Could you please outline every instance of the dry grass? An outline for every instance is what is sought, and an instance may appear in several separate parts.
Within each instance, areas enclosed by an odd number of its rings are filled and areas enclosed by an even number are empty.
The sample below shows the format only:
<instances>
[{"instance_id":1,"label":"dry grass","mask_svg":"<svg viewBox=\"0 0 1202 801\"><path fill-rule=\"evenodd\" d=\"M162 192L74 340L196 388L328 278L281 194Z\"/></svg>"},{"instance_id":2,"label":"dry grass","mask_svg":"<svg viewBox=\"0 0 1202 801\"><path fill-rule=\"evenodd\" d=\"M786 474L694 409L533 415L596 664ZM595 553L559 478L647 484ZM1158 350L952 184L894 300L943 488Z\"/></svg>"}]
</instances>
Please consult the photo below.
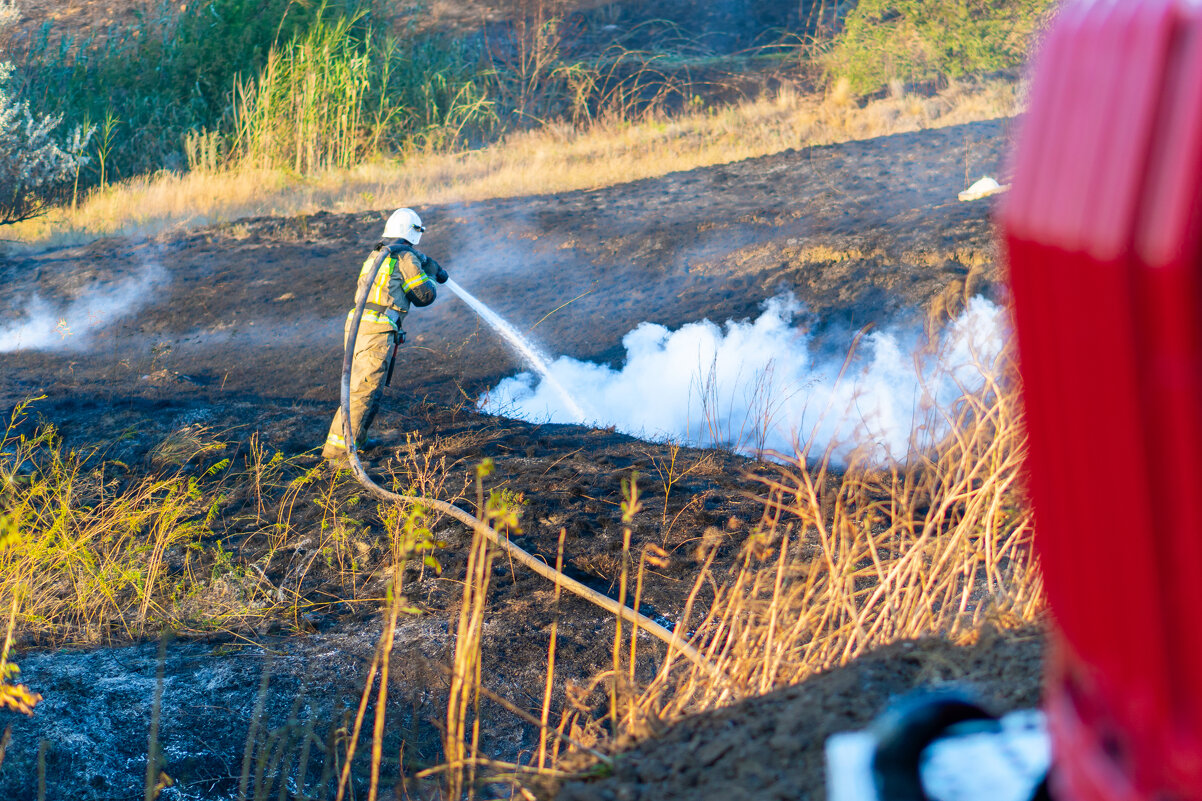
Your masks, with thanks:
<instances>
[{"instance_id":1,"label":"dry grass","mask_svg":"<svg viewBox=\"0 0 1202 801\"><path fill-rule=\"evenodd\" d=\"M459 798L466 790L469 797L474 796L476 767L479 754L479 706L482 677L481 643L493 560L488 539L476 530L469 555L458 622L446 718L447 723L444 751L447 761L447 793L452 798ZM484 518L482 481L489 468L483 465L477 473L478 513Z\"/></svg>"},{"instance_id":2,"label":"dry grass","mask_svg":"<svg viewBox=\"0 0 1202 801\"><path fill-rule=\"evenodd\" d=\"M728 535L714 528L706 532L698 554L701 564L676 632L693 632L691 642L705 654L709 670L669 652L649 681L636 682L637 629L625 633L619 623L614 636L613 665L564 702L556 731L568 733L578 752L662 729L664 723L802 681L817 672L842 665L872 649L901 640L934 635L970 644L986 626L1010 628L1037 620L1044 610L1042 580L1032 548L1032 518L1020 486L1026 441L1009 349L991 365L979 365L988 382L980 391L967 393L950 408L933 410L928 427L941 418L946 435L923 455L887 470L857 461L838 473L829 468L829 455L801 454L782 463L776 477L764 480L764 514L733 568L721 573L714 567L718 550ZM665 555L650 543L635 564L626 533L619 593L624 596L631 584L637 607L645 569ZM531 755L529 771L553 778L565 774L557 751L544 772L542 758ZM624 522L640 511L634 481L625 484ZM608 715L588 705L603 695ZM714 599L694 615L691 611L707 595ZM578 771L583 763L574 757L566 763ZM510 782L519 780L508 766L504 774ZM550 730L545 716L539 727Z\"/></svg>"},{"instance_id":3,"label":"dry grass","mask_svg":"<svg viewBox=\"0 0 1202 801\"><path fill-rule=\"evenodd\" d=\"M27 405L18 407L0 438L0 609L11 609L23 644L99 644L154 636L164 629L195 633L213 631L244 632L264 622L304 630L306 614L321 613L332 599L376 608L386 587L400 584L393 566L427 558L436 545L419 510L390 510L374 524L363 519L373 515L352 478L267 449L255 434L239 446L202 427L190 426L171 434L147 454L144 465L131 466L104 458L104 453L68 451L51 425L30 430ZM391 480L420 492L443 494L447 465L417 443Z\"/></svg>"},{"instance_id":4,"label":"dry grass","mask_svg":"<svg viewBox=\"0 0 1202 801\"><path fill-rule=\"evenodd\" d=\"M799 682L816 672L843 664L873 648L900 640L935 635L969 643L986 624L1004 628L1035 620L1043 610L1042 581L1031 546L1032 518L1019 485L1026 442L1015 390L991 380L982 391L966 395L951 409L942 411L951 433L927 456L886 471L855 464L836 476L822 463L815 469L799 458L784 465L776 478L765 482L765 510L757 533L746 543L738 568L725 578L704 572L695 581L717 587L715 597L693 639L718 670L708 672L670 657L632 706L643 719L671 719ZM1007 351L989 375L1009 375L1012 369Z\"/></svg>"},{"instance_id":5,"label":"dry grass","mask_svg":"<svg viewBox=\"0 0 1202 801\"><path fill-rule=\"evenodd\" d=\"M517 134L484 149L453 153L415 152L399 160L365 164L346 170L334 170L303 179L278 169L156 174L90 193L76 208L56 208L46 216L9 228L12 237L34 245L66 245L114 234L143 235L260 215L282 216L326 210L340 212L484 199L594 188L813 145L821 145L1013 115L1018 109L1018 86L1007 82L956 85L932 97L909 95L879 99L861 107L838 90L827 97L807 96L786 87L773 96L726 108L697 111L674 118L654 118L636 123L599 121L581 129L558 125Z\"/></svg>"},{"instance_id":6,"label":"dry grass","mask_svg":"<svg viewBox=\"0 0 1202 801\"><path fill-rule=\"evenodd\" d=\"M366 786L369 800L395 782L404 797L472 798L483 785L505 785L511 797L533 798L532 787L570 775L559 745L563 741L605 770L606 757L593 750L626 735L646 733L668 721L798 682L889 642L931 634L967 643L986 625L1006 627L1038 618L1043 609L1042 582L1031 548L1032 520L1019 486L1026 444L1009 350L980 368L987 385L933 414L927 429L947 432L933 448L890 470L855 461L837 473L823 454L800 454L763 482L764 510L760 523L729 571L715 568L726 533L710 528L699 545L701 564L677 626L708 659L708 671L670 651L662 660L638 649L638 629L615 628L611 666L592 685L553 705L547 693L539 718L487 690L480 657L493 554L478 535L470 556L447 695L445 764L405 777L403 764L383 755L393 629L404 608L400 588L403 566L426 558L434 544L421 509L381 509L390 549L378 563L378 573L390 580L385 598L361 598L384 609L382 634L356 709L329 724L341 739L323 745L311 722L250 730L240 781L247 798L289 797L288 786L305 788L311 753L322 771L318 786L340 793ZM322 519L299 527L291 517L305 477L252 440L243 466L223 465L213 437L200 429L177 432L149 455L157 476L118 484L88 472L87 463L55 449L52 432L23 440L10 425L0 463L7 477L0 489L7 548L0 552L0 608L9 607L22 628L97 639L116 629L126 637L186 621L167 578L190 580L198 593L211 592L219 560L209 557L203 574L186 570L190 544L212 548L207 530L236 524L272 545L263 572L243 571L245 594L231 616L279 613L280 598L299 607L303 597L259 580L299 537L321 537L318 552L342 580L344 597L354 598L363 588L354 542L355 497L315 481L306 496L324 510ZM645 509L662 518L653 491L671 494L676 460L668 460L657 483L624 482L622 562L618 592L638 606L647 568L663 568L664 553L650 543L641 553L632 551L630 525ZM540 745L516 764L493 761L479 750L482 698L541 730ZM484 495L487 460L476 473L478 515L499 528L517 529L516 511L501 492ZM445 495L446 465L418 460L403 481L433 495ZM241 492L239 515L210 516L210 504ZM605 716L574 701L590 697L609 707ZM209 480L192 481L189 464ZM38 464L34 473L20 471L26 460ZM553 643L546 670L555 670Z\"/></svg>"}]
</instances>

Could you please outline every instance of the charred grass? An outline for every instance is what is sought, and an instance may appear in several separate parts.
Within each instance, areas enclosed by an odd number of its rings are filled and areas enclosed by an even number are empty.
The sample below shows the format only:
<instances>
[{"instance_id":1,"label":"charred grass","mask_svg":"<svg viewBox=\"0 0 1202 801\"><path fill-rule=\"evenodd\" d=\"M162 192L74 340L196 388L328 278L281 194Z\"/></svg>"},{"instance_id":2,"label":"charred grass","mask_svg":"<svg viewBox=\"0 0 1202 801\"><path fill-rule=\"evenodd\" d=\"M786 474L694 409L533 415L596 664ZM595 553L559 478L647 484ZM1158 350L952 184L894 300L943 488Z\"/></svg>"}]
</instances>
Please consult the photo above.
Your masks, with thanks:
<instances>
[{"instance_id":1,"label":"charred grass","mask_svg":"<svg viewBox=\"0 0 1202 801\"><path fill-rule=\"evenodd\" d=\"M564 655L556 651L561 596L555 590L541 699L504 698L480 657L499 552L479 535L465 550L460 599L446 607L457 620L450 664L430 668L446 680L442 760L422 764L383 750L393 726L386 715L397 620L427 612L405 592L438 566L445 529L421 509L377 506L348 476L265 447L256 436L232 444L218 432L192 425L175 432L147 453L139 468L67 448L53 426L32 427L19 407L2 440L4 550L0 551L0 600L11 613L11 639L22 645L97 644L157 636L160 632L251 641L271 633L307 632L349 613L382 622L380 640L362 683L361 698L336 721L255 722L248 735L239 797L323 798L386 792L414 798L547 797L564 781L603 777L625 749L683 718L804 681L890 643L930 636L969 644L984 630L1026 626L1042 615L1041 581L1031 547L1031 518L1019 484L1025 437L1012 384L998 379L946 409L932 411L926 430L942 432L938 443L887 469L858 460L836 470L827 454L806 452L756 467L746 480L761 516L743 531L714 525L693 531L696 486L689 483L714 467L706 457L670 446L649 448L639 471L614 465L624 481L614 509L613 552L586 557L588 573L609 578L609 594L639 609L657 575L674 574L678 596L670 624L705 656L700 666L645 639L635 625L614 621L608 665L588 665L594 679L553 692ZM485 519L518 537L529 501L478 456L507 442L503 433L446 448L412 439L390 466L392 486L408 492L467 501ZM505 718L533 733L538 747L515 754L487 754L480 735L483 717ZM1009 378L1011 367L1005 354L986 374ZM556 554L544 557L565 564L562 532ZM579 475L561 477L583 494ZM572 524L550 513L544 524Z\"/></svg>"}]
</instances>

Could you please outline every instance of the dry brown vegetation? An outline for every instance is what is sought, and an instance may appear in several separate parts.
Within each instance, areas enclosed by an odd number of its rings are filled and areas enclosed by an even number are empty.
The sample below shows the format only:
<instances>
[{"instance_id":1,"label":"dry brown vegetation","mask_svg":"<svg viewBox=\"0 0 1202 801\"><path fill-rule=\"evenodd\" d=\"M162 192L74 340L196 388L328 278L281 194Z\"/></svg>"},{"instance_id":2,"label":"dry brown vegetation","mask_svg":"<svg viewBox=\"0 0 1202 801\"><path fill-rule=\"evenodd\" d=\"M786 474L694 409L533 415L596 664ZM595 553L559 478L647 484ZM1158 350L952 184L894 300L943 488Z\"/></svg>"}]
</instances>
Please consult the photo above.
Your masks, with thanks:
<instances>
[{"instance_id":1,"label":"dry brown vegetation","mask_svg":"<svg viewBox=\"0 0 1202 801\"><path fill-rule=\"evenodd\" d=\"M9 228L17 240L36 245L64 245L115 234L144 235L255 216L287 216L324 210L343 211L477 200L593 188L794 149L1014 115L1020 102L1018 86L1010 82L959 83L932 96L902 94L860 104L838 87L825 97L804 94L787 87L772 96L727 107L700 110L669 118L599 120L580 128L564 124L513 134L489 147L459 152L415 151L398 160L382 161L300 177L286 170L234 169L148 175L93 191L75 207L59 207L46 216Z\"/></svg>"},{"instance_id":2,"label":"dry brown vegetation","mask_svg":"<svg viewBox=\"0 0 1202 801\"><path fill-rule=\"evenodd\" d=\"M372 531L357 486L346 473L331 474L320 466L308 467L263 446L255 434L242 449L202 426L189 426L169 436L150 452L148 471L103 458L103 452L68 450L53 425L27 431L28 404L17 407L0 440L0 597L12 610L24 645L96 645L154 636L166 629L185 634L224 631L242 637L258 624L273 621L303 631L306 616L335 602L376 606L384 599L376 563L402 565L429 552L432 542L421 509L398 510L381 521L383 531ZM436 495L445 494L446 465L427 462L428 452L417 446L409 463L391 477L397 485Z\"/></svg>"},{"instance_id":3,"label":"dry brown vegetation","mask_svg":"<svg viewBox=\"0 0 1202 801\"><path fill-rule=\"evenodd\" d=\"M982 391L965 396L948 414L952 432L937 449L886 471L855 464L835 474L823 459L816 469L799 458L788 461L777 477L765 482L765 511L758 535L747 543L738 569L724 579L702 575L697 581L717 583L716 597L696 635L716 669L710 673L689 666L675 679L668 663L631 708L630 720L673 718L802 681L813 673L846 663L869 650L896 641L938 634L957 641L972 640L986 622L1003 629L1035 620L1043 606L1041 581L1031 546L1032 520L1020 488L1020 469L1026 445L1015 392L992 380Z\"/></svg>"},{"instance_id":4,"label":"dry brown vegetation","mask_svg":"<svg viewBox=\"0 0 1202 801\"><path fill-rule=\"evenodd\" d=\"M612 668L596 676L591 686L575 688L557 726L545 714L538 724L553 740L570 745L564 761L557 746L546 763L533 755L526 766L494 762L479 752L476 736L481 695L504 702L483 688L479 671L480 629L489 577L487 543L477 537L456 647L456 692L447 712L448 764L424 775L449 775L446 798L473 797L476 787L499 782L528 799L561 779L604 775L610 760L603 752L657 732L676 719L796 683L888 643L934 635L960 642L973 642L985 625L1004 630L1038 621L1043 608L1042 582L1031 546L1032 520L1019 485L1025 438L1013 385L997 378L948 409L932 411L951 427L936 448L886 471L861 462L835 472L828 456L803 453L782 463L776 477L764 480L764 516L729 573L712 567L725 533L712 528L699 543L703 562L676 628L705 654L706 665L696 665L670 650L654 669L639 661L638 634L616 621ZM645 571L658 565L663 554L651 544L635 555L626 536L618 593L637 605ZM625 519L642 512L635 481L626 484ZM986 373L1012 379L1008 352ZM548 658L548 680L554 669L554 650Z\"/></svg>"},{"instance_id":5,"label":"dry brown vegetation","mask_svg":"<svg viewBox=\"0 0 1202 801\"><path fill-rule=\"evenodd\" d=\"M384 609L382 634L340 756L337 745L324 758L338 760L321 780L341 796L358 774L376 794L397 780L421 797L468 798L498 782L523 798L547 793L559 780L605 774L609 751L690 714L787 686L890 642L930 635L971 642L984 624L1004 628L1036 620L1042 608L1041 582L1031 549L1031 519L1018 484L1025 443L1007 352L983 372L999 377L947 409L931 411L949 427L937 447L888 470L858 461L835 471L827 454L799 453L762 480L763 516L731 567L719 570L715 556L730 534L711 528L697 542L701 565L675 630L705 654L705 665L639 648L638 630L616 622L610 668L570 693L558 711L546 695L539 718L487 689L479 657L495 551L478 535L472 547L460 610L445 722L445 764L405 777L380 754L396 620L410 611L403 599L403 569L427 560L434 542L421 509L397 508L387 515L379 582L365 587L356 496L333 480L252 447L236 464L210 432L187 428L153 450L154 477L121 480L79 454L63 452L52 428L24 437L13 423L3 442L5 548L0 553L0 595L24 635L76 642L145 635L166 625L199 631L281 616L299 622L314 602L298 561L296 588L264 581L272 559L299 559L284 543L321 531L322 543L306 558L327 563L323 590ZM250 734L242 781L249 798L279 792L287 764L300 770L322 741L310 731ZM520 764L495 762L478 745L482 698L541 730L541 747ZM637 608L647 572L661 565L664 554L651 544L634 553L626 528L617 593ZM394 484L445 496L445 466L415 458ZM516 524L515 508L502 492L485 497L486 468L477 471L477 513L499 526ZM303 490L322 507L321 518L299 531L291 515ZM646 514L636 476L625 483L624 521ZM233 537L268 546L231 557ZM553 638L546 668L550 687L556 656Z\"/></svg>"}]
</instances>

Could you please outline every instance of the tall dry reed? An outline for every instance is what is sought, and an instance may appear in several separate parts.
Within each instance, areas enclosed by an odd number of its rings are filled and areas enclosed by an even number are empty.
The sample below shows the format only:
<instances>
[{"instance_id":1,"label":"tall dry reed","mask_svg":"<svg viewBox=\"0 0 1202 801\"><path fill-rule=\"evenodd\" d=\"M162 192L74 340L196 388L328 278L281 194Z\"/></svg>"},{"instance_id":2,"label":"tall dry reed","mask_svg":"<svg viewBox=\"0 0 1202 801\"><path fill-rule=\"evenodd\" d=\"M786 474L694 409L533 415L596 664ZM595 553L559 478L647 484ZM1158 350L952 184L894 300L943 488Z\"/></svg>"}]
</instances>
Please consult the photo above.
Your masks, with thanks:
<instances>
[{"instance_id":1,"label":"tall dry reed","mask_svg":"<svg viewBox=\"0 0 1202 801\"><path fill-rule=\"evenodd\" d=\"M858 461L841 471L832 470L828 455L807 461L805 453L782 462L774 477L763 479L764 513L755 534L744 545L737 567L724 577L705 569L695 582L715 585L714 599L700 621L680 623L696 627L693 639L717 669L710 673L670 658L642 693L641 713L661 720L713 707L801 681L816 672L840 665L878 646L904 639L938 635L958 641L971 640L984 624L1007 626L1036 620L1043 608L1042 581L1032 547L1032 518L1020 485L1026 442L1016 389L997 377L1014 378L1008 350L988 372L985 387L934 413L946 426L940 442L885 470Z\"/></svg>"},{"instance_id":2,"label":"tall dry reed","mask_svg":"<svg viewBox=\"0 0 1202 801\"><path fill-rule=\"evenodd\" d=\"M883 468L861 457L836 470L827 454L797 453L760 479L764 507L761 519L730 569L715 568L727 535L713 528L705 533L697 555L700 564L676 628L706 655L707 669L670 652L659 658L637 648L638 631L615 627L612 664L577 694L577 702L561 701L559 732L571 732L566 741L604 772L608 762L595 756L599 741L655 732L666 722L796 683L896 640L935 636L969 644L985 626L1005 628L1037 621L1044 607L1042 581L1032 546L1032 519L1020 482L1026 442L1010 349L1005 349L992 364L978 364L986 383L945 408L930 408L920 430L938 433L937 441L916 441L910 460ZM527 782L577 776L582 763L574 757L564 764L557 748L548 754L551 715L547 709L537 721L541 742L524 773L461 748L446 754L461 775L445 785L448 798L470 797L474 789L466 766L482 766L477 783L503 776ZM647 564L662 568L667 554L648 542L634 565L629 528L643 503L634 480L624 482L622 564L616 592L639 606ZM462 641L476 649L486 582L478 566L466 589ZM478 661L458 662L458 715L481 689ZM608 707L586 710L579 703L587 695ZM464 743L468 732L462 721L455 730ZM548 687L554 664L553 651L548 660ZM672 485L660 481L666 496Z\"/></svg>"},{"instance_id":3,"label":"tall dry reed","mask_svg":"<svg viewBox=\"0 0 1202 801\"><path fill-rule=\"evenodd\" d=\"M931 97L912 95L884 98L859 106L846 97L805 95L785 86L779 93L724 108L696 110L669 117L601 119L577 127L561 124L513 133L484 148L446 152L416 151L413 158L368 161L346 169L335 168L302 177L284 167L252 168L253 159L232 170L162 173L134 178L90 195L75 208L67 205L53 209L47 216L9 227L17 240L43 245L76 243L109 234L144 235L255 216L308 214L321 210L344 212L412 205L450 203L595 188L800 148L1011 116L1019 111L1018 87L1009 81L956 85ZM198 166L219 161L213 141L193 142ZM474 95L450 102L472 107Z\"/></svg>"}]
</instances>

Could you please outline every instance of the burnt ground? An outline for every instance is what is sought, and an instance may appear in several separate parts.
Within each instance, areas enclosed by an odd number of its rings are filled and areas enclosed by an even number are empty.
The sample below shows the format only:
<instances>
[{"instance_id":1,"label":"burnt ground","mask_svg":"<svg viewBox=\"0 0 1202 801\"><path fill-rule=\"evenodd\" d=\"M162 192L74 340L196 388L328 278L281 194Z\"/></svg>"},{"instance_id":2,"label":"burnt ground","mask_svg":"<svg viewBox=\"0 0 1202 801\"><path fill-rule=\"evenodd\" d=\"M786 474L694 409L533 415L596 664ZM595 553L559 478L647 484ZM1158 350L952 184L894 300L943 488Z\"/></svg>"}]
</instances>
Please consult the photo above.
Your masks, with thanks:
<instances>
[{"instance_id":1,"label":"burnt ground","mask_svg":"<svg viewBox=\"0 0 1202 801\"><path fill-rule=\"evenodd\" d=\"M864 728L890 702L907 693L939 686L957 686L975 695L986 709L997 715L1038 704L1044 642L1040 630L1026 629L1002 634L987 628L978 641L964 647L933 639L895 643L865 655L846 666L813 677L801 683L682 721L656 736L629 745L616 759L612 775L596 782L567 782L558 795L559 801L669 801L704 798L738 801L788 801L822 797L824 744L831 734Z\"/></svg>"},{"instance_id":2,"label":"burnt ground","mask_svg":"<svg viewBox=\"0 0 1202 801\"><path fill-rule=\"evenodd\" d=\"M829 735L863 728L897 696L933 687L955 686L974 694L991 713L998 714L1039 705L1043 639L1039 629L1022 629L1003 634L987 628L978 641L962 647L942 639L893 643L834 670L797 684L686 720L640 742L631 743L615 761L613 775L595 782L568 782L559 794L559 801L672 801L690 799L721 799L733 801L792 801L823 796L823 748Z\"/></svg>"},{"instance_id":3,"label":"burnt ground","mask_svg":"<svg viewBox=\"0 0 1202 801\"><path fill-rule=\"evenodd\" d=\"M966 176L997 172L1008 123L996 121L807 149L594 190L421 209L428 229L421 248L444 264L455 279L524 331L538 324L537 335L554 353L598 361L618 360L622 335L648 319L672 328L704 318L722 320L754 317L763 301L782 290L793 290L810 310L816 330L853 330L865 324L917 318L950 288L993 292L997 277L988 202L957 203ZM0 309L7 317L20 317L31 293L53 303L157 271L160 281L144 293L150 304L90 339L84 359L79 350L8 354L2 392L18 396L41 390L62 396L104 398L135 385L137 397L218 401L249 397L328 408L334 400L342 325L359 265L377 239L388 210L352 215L317 214L289 219L252 219L180 236L139 242L119 238L10 260L1 268L6 290ZM446 297L408 320L411 339L399 358L393 397L454 404L520 369L519 361L453 297ZM163 387L141 376L166 369L176 380ZM316 442L317 429L303 432L304 442ZM589 293L544 319L557 306Z\"/></svg>"},{"instance_id":4,"label":"burnt ground","mask_svg":"<svg viewBox=\"0 0 1202 801\"><path fill-rule=\"evenodd\" d=\"M988 202L957 203L966 175L997 174L1010 123L997 121L797 151L595 190L420 209L429 230L421 244L464 286L554 353L612 363L622 358L622 335L645 320L675 327L707 317L717 321L755 316L763 300L790 289L806 304L812 330L838 348L848 333L868 323L915 323L953 313L967 294L1000 292ZM235 455L252 436L301 467L313 466L336 399L343 322L357 271L389 212L251 220L148 240L110 239L75 248L9 255L0 267L2 320L22 319L35 296L55 310L133 281L137 307L105 327L88 323L98 310L75 309L54 349L0 353L0 402L7 407L41 394L35 414L56 426L69 447L98 447L136 472L149 469L153 445L188 424L223 433ZM561 526L573 574L613 593L621 549L620 481L635 469L644 475L647 510L633 528L636 548L653 541L673 554L673 567L648 579L645 611L675 621L696 571L696 543L720 538L724 560L731 561L760 516L756 476L769 468L729 453L685 449L682 458L696 468L666 498L655 482L668 448L604 430L506 420L476 413L474 399L522 366L457 299L446 292L431 308L416 309L374 432L386 440L370 466L380 472L415 438L446 464L446 491L459 491L484 456L498 462L491 484L525 496L522 545L552 560ZM284 725L294 707L321 732L337 728L339 704L354 703L380 633L379 605L335 602L305 624L271 621L232 633L187 632L166 651L161 737L167 772L178 780L163 798L233 798L264 668L271 664L260 728ZM13 738L0 773L0 793L28 798L36 785L38 742L45 739L49 797L126 798L141 792L157 653L153 643L49 651L47 637L27 634L19 658L24 680L47 698L32 719L13 719ZM409 577L406 596L424 611L398 628L386 750L403 753L407 771L438 761L446 681L438 666L450 659L467 538L462 528L438 521L444 574ZM498 562L485 635L485 686L525 708L538 709L544 675L552 592L541 580ZM609 663L612 622L584 602L563 600L557 705L568 681L582 683ZM535 729L486 704L482 740L486 753L508 761L530 753ZM870 715L876 700L917 681L905 660L882 659L847 671L896 672L876 695L840 695L858 706L848 724ZM800 786L804 797L821 797L821 774L811 771ZM980 672L1003 695L1010 679ZM317 526L321 517L310 510L293 523ZM1037 682L1033 670L1023 681L1025 704ZM946 653L944 644L919 644L918 652ZM292 542L292 559L304 557L302 543ZM657 646L647 644L649 671Z\"/></svg>"}]
</instances>

